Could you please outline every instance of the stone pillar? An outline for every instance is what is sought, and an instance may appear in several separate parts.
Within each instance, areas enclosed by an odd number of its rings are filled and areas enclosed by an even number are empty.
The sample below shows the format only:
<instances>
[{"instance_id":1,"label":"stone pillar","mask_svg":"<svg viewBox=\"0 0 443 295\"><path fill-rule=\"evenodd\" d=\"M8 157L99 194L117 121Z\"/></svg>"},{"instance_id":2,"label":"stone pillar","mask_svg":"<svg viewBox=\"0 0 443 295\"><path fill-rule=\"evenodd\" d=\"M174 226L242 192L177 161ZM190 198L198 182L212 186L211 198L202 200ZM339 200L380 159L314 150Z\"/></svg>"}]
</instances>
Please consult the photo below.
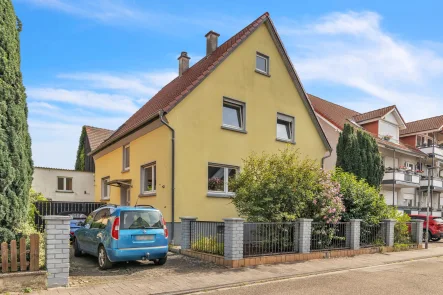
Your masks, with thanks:
<instances>
[{"instance_id":1,"label":"stone pillar","mask_svg":"<svg viewBox=\"0 0 443 295\"><path fill-rule=\"evenodd\" d=\"M67 287L69 278L69 268L70 246L70 224L71 216L44 216L45 223L46 243L46 265L48 274L47 275L47 288L58 287Z\"/></svg>"},{"instance_id":2,"label":"stone pillar","mask_svg":"<svg viewBox=\"0 0 443 295\"><path fill-rule=\"evenodd\" d=\"M394 229L396 221L395 219L386 219L384 220L383 220L385 227L385 242L386 246L391 247L395 246L394 245Z\"/></svg>"},{"instance_id":3,"label":"stone pillar","mask_svg":"<svg viewBox=\"0 0 443 295\"><path fill-rule=\"evenodd\" d=\"M297 220L299 224L299 243L298 247L299 253L310 253L311 239L311 232L312 223L313 219L300 218Z\"/></svg>"},{"instance_id":4,"label":"stone pillar","mask_svg":"<svg viewBox=\"0 0 443 295\"><path fill-rule=\"evenodd\" d=\"M182 229L181 230L181 248L182 250L186 250L191 248L191 221L196 221L198 217L181 217L180 216Z\"/></svg>"},{"instance_id":5,"label":"stone pillar","mask_svg":"<svg viewBox=\"0 0 443 295\"><path fill-rule=\"evenodd\" d=\"M224 221L225 226L224 229L224 260L238 260L243 259L243 241L244 223L244 219L240 218L225 218Z\"/></svg>"},{"instance_id":6,"label":"stone pillar","mask_svg":"<svg viewBox=\"0 0 443 295\"><path fill-rule=\"evenodd\" d=\"M346 228L346 243L348 247L352 250L356 250L360 249L360 237L361 219L351 219L347 225Z\"/></svg>"},{"instance_id":7,"label":"stone pillar","mask_svg":"<svg viewBox=\"0 0 443 295\"><path fill-rule=\"evenodd\" d=\"M411 221L411 230L412 238L415 244L422 246L423 242L423 228L424 220L414 219L412 220Z\"/></svg>"}]
</instances>

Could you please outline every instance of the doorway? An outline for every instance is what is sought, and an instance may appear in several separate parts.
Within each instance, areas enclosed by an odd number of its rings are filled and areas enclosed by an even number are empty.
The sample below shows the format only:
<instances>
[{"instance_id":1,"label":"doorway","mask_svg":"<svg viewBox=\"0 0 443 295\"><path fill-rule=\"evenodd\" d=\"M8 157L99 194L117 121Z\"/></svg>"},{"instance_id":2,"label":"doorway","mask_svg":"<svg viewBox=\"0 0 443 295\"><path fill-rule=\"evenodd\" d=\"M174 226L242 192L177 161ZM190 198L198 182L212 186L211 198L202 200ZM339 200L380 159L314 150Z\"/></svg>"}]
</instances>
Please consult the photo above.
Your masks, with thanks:
<instances>
[{"instance_id":1,"label":"doorway","mask_svg":"<svg viewBox=\"0 0 443 295\"><path fill-rule=\"evenodd\" d=\"M130 187L122 186L120 187L121 195L121 200L120 204L123 206L130 206Z\"/></svg>"}]
</instances>

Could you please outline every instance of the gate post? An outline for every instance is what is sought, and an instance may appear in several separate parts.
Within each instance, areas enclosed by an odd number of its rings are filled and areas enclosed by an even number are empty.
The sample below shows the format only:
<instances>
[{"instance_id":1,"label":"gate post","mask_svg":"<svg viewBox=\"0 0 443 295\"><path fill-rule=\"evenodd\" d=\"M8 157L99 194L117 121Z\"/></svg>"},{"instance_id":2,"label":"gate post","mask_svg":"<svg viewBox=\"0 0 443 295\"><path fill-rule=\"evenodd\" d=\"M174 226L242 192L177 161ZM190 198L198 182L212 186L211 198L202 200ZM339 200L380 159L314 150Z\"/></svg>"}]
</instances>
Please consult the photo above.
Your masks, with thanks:
<instances>
[{"instance_id":1,"label":"gate post","mask_svg":"<svg viewBox=\"0 0 443 295\"><path fill-rule=\"evenodd\" d=\"M180 217L181 221L181 227L182 225L181 232L181 250L186 250L191 249L191 233L192 235L191 228L191 222L197 220L197 217Z\"/></svg>"},{"instance_id":2,"label":"gate post","mask_svg":"<svg viewBox=\"0 0 443 295\"><path fill-rule=\"evenodd\" d=\"M46 252L47 280L47 288L58 287L67 287L69 282L69 268L70 246L70 224L71 216L44 216L43 218L46 223Z\"/></svg>"}]
</instances>

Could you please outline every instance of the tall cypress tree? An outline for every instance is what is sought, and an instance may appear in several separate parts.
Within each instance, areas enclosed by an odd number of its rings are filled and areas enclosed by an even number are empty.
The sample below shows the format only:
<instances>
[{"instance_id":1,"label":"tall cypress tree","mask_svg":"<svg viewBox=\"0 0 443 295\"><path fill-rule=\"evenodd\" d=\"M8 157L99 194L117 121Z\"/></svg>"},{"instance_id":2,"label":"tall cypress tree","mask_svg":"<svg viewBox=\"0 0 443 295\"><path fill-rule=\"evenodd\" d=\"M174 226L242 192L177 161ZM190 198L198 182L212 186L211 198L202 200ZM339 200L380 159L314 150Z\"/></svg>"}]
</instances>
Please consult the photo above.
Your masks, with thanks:
<instances>
[{"instance_id":1,"label":"tall cypress tree","mask_svg":"<svg viewBox=\"0 0 443 295\"><path fill-rule=\"evenodd\" d=\"M0 0L0 239L4 239L8 232L12 230L21 222L25 220L28 207L29 193L32 179L33 165L31 154L31 140L28 130L27 118L28 113L25 90L22 81L22 75L20 69L20 49L19 34L21 30L21 24L15 14L11 0Z\"/></svg>"},{"instance_id":2,"label":"tall cypress tree","mask_svg":"<svg viewBox=\"0 0 443 295\"><path fill-rule=\"evenodd\" d=\"M85 154L84 143L86 135L86 128L87 127L83 126L79 142L79 146L78 148L76 161L75 166L75 170L80 171L85 171Z\"/></svg>"},{"instance_id":3,"label":"tall cypress tree","mask_svg":"<svg viewBox=\"0 0 443 295\"><path fill-rule=\"evenodd\" d=\"M345 124L344 128L340 135L336 149L337 153L337 159L336 166L341 168L344 172L350 172L356 175L358 179L365 179L369 184L378 188L380 186L384 173L384 168L376 140L369 133L359 130L355 130L350 124Z\"/></svg>"}]
</instances>

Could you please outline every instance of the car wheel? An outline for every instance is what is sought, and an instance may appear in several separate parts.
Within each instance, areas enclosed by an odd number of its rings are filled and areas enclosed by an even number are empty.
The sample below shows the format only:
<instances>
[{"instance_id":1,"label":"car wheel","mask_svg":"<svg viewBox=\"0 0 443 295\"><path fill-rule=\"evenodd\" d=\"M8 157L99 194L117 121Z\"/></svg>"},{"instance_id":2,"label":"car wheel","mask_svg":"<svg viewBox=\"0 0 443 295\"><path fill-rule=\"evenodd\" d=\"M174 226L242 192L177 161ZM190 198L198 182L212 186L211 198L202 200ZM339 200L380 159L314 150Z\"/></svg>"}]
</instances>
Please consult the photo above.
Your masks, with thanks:
<instances>
[{"instance_id":1,"label":"car wheel","mask_svg":"<svg viewBox=\"0 0 443 295\"><path fill-rule=\"evenodd\" d=\"M441 237L435 237L437 238L432 238L432 241L437 242L441 240Z\"/></svg>"},{"instance_id":2,"label":"car wheel","mask_svg":"<svg viewBox=\"0 0 443 295\"><path fill-rule=\"evenodd\" d=\"M423 233L423 242L427 241L426 240L426 230L424 230ZM432 235L430 231L428 233L428 241L432 241Z\"/></svg>"},{"instance_id":3,"label":"car wheel","mask_svg":"<svg viewBox=\"0 0 443 295\"><path fill-rule=\"evenodd\" d=\"M106 252L105 248L102 246L101 245L98 251L98 261L99 267L101 270L105 270L110 268L112 267L112 263L109 259Z\"/></svg>"},{"instance_id":4,"label":"car wheel","mask_svg":"<svg viewBox=\"0 0 443 295\"><path fill-rule=\"evenodd\" d=\"M167 260L167 255L166 257L154 260L155 265L163 265L165 264Z\"/></svg>"},{"instance_id":5,"label":"car wheel","mask_svg":"<svg viewBox=\"0 0 443 295\"><path fill-rule=\"evenodd\" d=\"M77 239L74 239L74 255L75 257L79 257L82 256L83 252L82 251L79 247Z\"/></svg>"}]
</instances>

